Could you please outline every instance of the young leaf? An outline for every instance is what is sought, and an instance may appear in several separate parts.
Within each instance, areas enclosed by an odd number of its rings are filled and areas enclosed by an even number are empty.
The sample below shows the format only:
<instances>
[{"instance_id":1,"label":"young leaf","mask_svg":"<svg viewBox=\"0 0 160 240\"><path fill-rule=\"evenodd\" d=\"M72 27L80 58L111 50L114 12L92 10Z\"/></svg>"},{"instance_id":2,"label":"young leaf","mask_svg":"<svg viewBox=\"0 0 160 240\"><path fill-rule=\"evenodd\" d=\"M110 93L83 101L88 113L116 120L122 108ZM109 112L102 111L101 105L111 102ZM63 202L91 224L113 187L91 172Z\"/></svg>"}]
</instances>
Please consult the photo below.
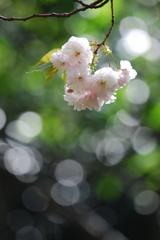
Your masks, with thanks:
<instances>
[{"instance_id":1,"label":"young leaf","mask_svg":"<svg viewBox=\"0 0 160 240\"><path fill-rule=\"evenodd\" d=\"M49 62L45 63L43 63L38 65L33 71L42 71L46 70L52 66L53 66L53 64Z\"/></svg>"},{"instance_id":2,"label":"young leaf","mask_svg":"<svg viewBox=\"0 0 160 240\"><path fill-rule=\"evenodd\" d=\"M61 49L54 49L52 50L42 57L40 61L35 65L32 67L36 67L37 65L49 62L51 57L53 53Z\"/></svg>"},{"instance_id":3,"label":"young leaf","mask_svg":"<svg viewBox=\"0 0 160 240\"><path fill-rule=\"evenodd\" d=\"M66 72L65 70L62 74L62 79L64 82L65 85L67 83L66 79L67 75L66 76Z\"/></svg>"},{"instance_id":4,"label":"young leaf","mask_svg":"<svg viewBox=\"0 0 160 240\"><path fill-rule=\"evenodd\" d=\"M46 79L46 80L44 84L46 84L58 71L59 70L55 67L50 67L47 72Z\"/></svg>"},{"instance_id":5,"label":"young leaf","mask_svg":"<svg viewBox=\"0 0 160 240\"><path fill-rule=\"evenodd\" d=\"M35 69L34 71L43 71L47 69L52 66L54 65L50 62L46 62L46 63L39 64Z\"/></svg>"}]
</instances>

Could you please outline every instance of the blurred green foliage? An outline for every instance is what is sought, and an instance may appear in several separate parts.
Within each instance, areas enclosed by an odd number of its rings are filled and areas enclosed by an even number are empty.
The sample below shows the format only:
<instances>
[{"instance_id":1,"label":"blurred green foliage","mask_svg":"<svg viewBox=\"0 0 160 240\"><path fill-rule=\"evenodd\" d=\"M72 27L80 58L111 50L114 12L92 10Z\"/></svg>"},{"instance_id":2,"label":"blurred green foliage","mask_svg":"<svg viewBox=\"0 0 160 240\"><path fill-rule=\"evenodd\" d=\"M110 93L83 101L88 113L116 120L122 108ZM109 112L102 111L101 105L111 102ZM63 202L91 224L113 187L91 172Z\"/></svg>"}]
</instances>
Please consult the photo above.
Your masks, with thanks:
<instances>
[{"instance_id":1,"label":"blurred green foliage","mask_svg":"<svg viewBox=\"0 0 160 240\"><path fill-rule=\"evenodd\" d=\"M110 201L114 201L118 198L119 198L123 190L123 181L122 183L121 179L114 175L109 174L105 176L103 176L101 177L97 185L98 196L103 200L106 201L106 200Z\"/></svg>"}]
</instances>

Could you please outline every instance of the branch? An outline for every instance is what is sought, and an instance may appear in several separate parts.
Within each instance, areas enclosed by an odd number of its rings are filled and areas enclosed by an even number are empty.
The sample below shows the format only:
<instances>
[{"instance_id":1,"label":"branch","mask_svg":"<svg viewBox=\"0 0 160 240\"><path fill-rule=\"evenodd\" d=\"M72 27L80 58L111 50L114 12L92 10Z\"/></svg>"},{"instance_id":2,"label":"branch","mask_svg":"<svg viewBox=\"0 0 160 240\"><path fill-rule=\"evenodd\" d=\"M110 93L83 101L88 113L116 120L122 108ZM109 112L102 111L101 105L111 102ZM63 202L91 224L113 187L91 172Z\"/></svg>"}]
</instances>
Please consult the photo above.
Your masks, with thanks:
<instances>
[{"instance_id":1,"label":"branch","mask_svg":"<svg viewBox=\"0 0 160 240\"><path fill-rule=\"evenodd\" d=\"M104 39L101 43L97 44L97 48L95 49L94 54L97 54L98 51L101 46L105 44L106 41L111 33L112 29L114 25L114 11L113 0L97 0L90 4L86 4L80 0L71 0L74 2L81 4L82 7L76 9L68 13L55 13L55 12L44 14L36 14L36 13L27 17L22 18L20 17L5 17L0 15L0 19L4 20L5 21L26 21L33 18L42 17L42 18L53 17L62 18L69 17L77 13L78 12L86 11L88 9L95 9L100 8L106 4L110 1L111 5L111 25L109 30Z\"/></svg>"},{"instance_id":2,"label":"branch","mask_svg":"<svg viewBox=\"0 0 160 240\"><path fill-rule=\"evenodd\" d=\"M74 2L80 3L81 5L85 7L89 5L87 4L86 4L79 0L71 0Z\"/></svg>"},{"instance_id":3,"label":"branch","mask_svg":"<svg viewBox=\"0 0 160 240\"><path fill-rule=\"evenodd\" d=\"M112 15L111 21L111 25L108 32L105 37L103 41L101 43L97 44L97 47L95 51L94 50L94 54L97 54L98 50L101 46L105 44L106 41L111 33L112 29L114 25L114 11L113 0L110 0L111 4L111 17Z\"/></svg>"},{"instance_id":4,"label":"branch","mask_svg":"<svg viewBox=\"0 0 160 240\"><path fill-rule=\"evenodd\" d=\"M4 20L5 21L26 21L30 19L40 17L44 18L51 17L63 18L72 16L73 15L78 12L84 11L88 9L94 9L99 8L103 6L110 1L108 0L98 0L88 5L83 3L83 2L78 0L74 0L72 1L77 2L81 4L83 6L80 8L78 8L68 13L55 13L55 12L44 14L36 14L36 13L27 17L22 18L20 17L5 17L0 15L0 19Z\"/></svg>"}]
</instances>

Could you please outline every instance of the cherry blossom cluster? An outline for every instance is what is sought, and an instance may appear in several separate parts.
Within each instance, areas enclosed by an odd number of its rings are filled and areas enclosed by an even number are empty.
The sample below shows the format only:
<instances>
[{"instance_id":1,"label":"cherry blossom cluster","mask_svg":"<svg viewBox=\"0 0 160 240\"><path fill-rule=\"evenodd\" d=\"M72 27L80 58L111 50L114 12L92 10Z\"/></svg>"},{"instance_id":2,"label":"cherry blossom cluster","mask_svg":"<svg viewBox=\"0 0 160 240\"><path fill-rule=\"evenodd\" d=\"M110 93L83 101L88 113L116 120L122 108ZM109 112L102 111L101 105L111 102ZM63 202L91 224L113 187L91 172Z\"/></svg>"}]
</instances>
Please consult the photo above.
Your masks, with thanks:
<instances>
[{"instance_id":1,"label":"cherry blossom cluster","mask_svg":"<svg viewBox=\"0 0 160 240\"><path fill-rule=\"evenodd\" d=\"M137 74L135 70L132 67L129 61L121 61L119 69L114 70L110 67L105 67L98 70L93 73L91 67L93 63L94 55L91 48L89 41L85 38L79 38L72 36L67 43L62 46L62 49L57 51L52 54L50 61L59 71L64 71L66 78L65 91L64 100L68 102L68 105L74 106L74 110L79 110L77 111L88 109L93 110L100 111L103 104L108 104L115 101L115 91L127 84L128 84L131 79L134 79Z\"/></svg>"}]
</instances>

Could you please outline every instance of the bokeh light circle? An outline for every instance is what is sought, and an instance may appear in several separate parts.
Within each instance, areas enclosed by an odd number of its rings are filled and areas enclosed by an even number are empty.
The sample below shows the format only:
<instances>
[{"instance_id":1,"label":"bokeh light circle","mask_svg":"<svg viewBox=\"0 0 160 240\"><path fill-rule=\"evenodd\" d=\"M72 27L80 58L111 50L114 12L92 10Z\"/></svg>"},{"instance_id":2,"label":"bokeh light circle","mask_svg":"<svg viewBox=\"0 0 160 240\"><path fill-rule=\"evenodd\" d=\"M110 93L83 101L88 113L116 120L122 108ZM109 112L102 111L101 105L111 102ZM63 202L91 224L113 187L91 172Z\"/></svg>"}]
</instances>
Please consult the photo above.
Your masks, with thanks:
<instances>
[{"instance_id":1,"label":"bokeh light circle","mask_svg":"<svg viewBox=\"0 0 160 240\"><path fill-rule=\"evenodd\" d=\"M1 130L4 126L6 122L6 118L7 120L5 112L0 108L0 128Z\"/></svg>"},{"instance_id":2,"label":"bokeh light circle","mask_svg":"<svg viewBox=\"0 0 160 240\"><path fill-rule=\"evenodd\" d=\"M129 114L123 109L120 109L122 110L118 111L117 115L120 121L124 124L128 126L132 126L130 127L134 126L137 126L139 124L140 120L136 119Z\"/></svg>"},{"instance_id":3,"label":"bokeh light circle","mask_svg":"<svg viewBox=\"0 0 160 240\"><path fill-rule=\"evenodd\" d=\"M32 138L36 136L41 132L42 128L42 120L39 114L38 114L34 112L26 112L22 114L21 114L19 118L19 120L25 123L26 125L27 123L28 129L25 130L22 125L18 125L18 127L20 131L23 135L27 137Z\"/></svg>"},{"instance_id":4,"label":"bokeh light circle","mask_svg":"<svg viewBox=\"0 0 160 240\"><path fill-rule=\"evenodd\" d=\"M56 183L52 186L51 191L51 196L54 201L59 204L63 206L69 206L74 204L79 200L80 194L78 187L75 185L74 187L73 185L68 187L68 186L61 185L60 183Z\"/></svg>"},{"instance_id":5,"label":"bokeh light circle","mask_svg":"<svg viewBox=\"0 0 160 240\"><path fill-rule=\"evenodd\" d=\"M123 157L125 152L124 149L123 144L116 138L105 138L104 140L99 142L96 149L96 153L98 160L104 164L106 166L111 166L115 165L119 163Z\"/></svg>"},{"instance_id":6,"label":"bokeh light circle","mask_svg":"<svg viewBox=\"0 0 160 240\"><path fill-rule=\"evenodd\" d=\"M146 190L141 192L135 197L134 202L135 210L140 214L144 215L148 215L153 213L154 212L158 209L160 200L158 194L150 190Z\"/></svg>"},{"instance_id":7,"label":"bokeh light circle","mask_svg":"<svg viewBox=\"0 0 160 240\"><path fill-rule=\"evenodd\" d=\"M131 17L127 17L123 19L122 19L121 23L120 21L119 30L120 32L123 37L127 35L129 31L130 32L133 29L140 29L144 31L147 31L147 27L144 21L141 19L137 17L135 17L129 16Z\"/></svg>"},{"instance_id":8,"label":"bokeh light circle","mask_svg":"<svg viewBox=\"0 0 160 240\"><path fill-rule=\"evenodd\" d=\"M7 150L4 156L4 164L7 170L11 173L17 175L22 175L30 172L32 165L32 161L30 157L26 151L20 148L11 148Z\"/></svg>"},{"instance_id":9,"label":"bokeh light circle","mask_svg":"<svg viewBox=\"0 0 160 240\"><path fill-rule=\"evenodd\" d=\"M135 133L132 140L132 144L134 149L138 154L145 155L153 151L155 148L157 144L157 142L155 138L153 136L153 131L150 129L146 127L140 127Z\"/></svg>"},{"instance_id":10,"label":"bokeh light circle","mask_svg":"<svg viewBox=\"0 0 160 240\"><path fill-rule=\"evenodd\" d=\"M25 189L22 194L22 200L25 207L32 211L37 212L43 211L47 208L49 203L49 199L48 196L43 193L40 188L39 188L35 186L32 186Z\"/></svg>"},{"instance_id":11,"label":"bokeh light circle","mask_svg":"<svg viewBox=\"0 0 160 240\"><path fill-rule=\"evenodd\" d=\"M152 6L156 4L157 4L157 0L139 0L139 2L147 6Z\"/></svg>"},{"instance_id":12,"label":"bokeh light circle","mask_svg":"<svg viewBox=\"0 0 160 240\"><path fill-rule=\"evenodd\" d=\"M44 240L44 239L41 233L37 228L30 226L26 226L22 228L17 231L16 236L16 240Z\"/></svg>"},{"instance_id":13,"label":"bokeh light circle","mask_svg":"<svg viewBox=\"0 0 160 240\"><path fill-rule=\"evenodd\" d=\"M125 237L122 233L116 230L113 229L109 231L103 239L104 240L129 240L129 239Z\"/></svg>"},{"instance_id":14,"label":"bokeh light circle","mask_svg":"<svg viewBox=\"0 0 160 240\"><path fill-rule=\"evenodd\" d=\"M139 29L133 29L129 31L128 31L124 38L123 37L123 42L125 50L130 54L134 55L132 56L137 56L141 55L150 49L151 45L151 41L150 37L146 31Z\"/></svg>"},{"instance_id":15,"label":"bokeh light circle","mask_svg":"<svg viewBox=\"0 0 160 240\"><path fill-rule=\"evenodd\" d=\"M82 166L77 162L73 160L69 159L66 159L58 164L55 170L55 176L58 182L62 184L62 185L69 186L73 186L79 184L83 179L84 174Z\"/></svg>"},{"instance_id":16,"label":"bokeh light circle","mask_svg":"<svg viewBox=\"0 0 160 240\"><path fill-rule=\"evenodd\" d=\"M6 217L6 221L10 229L16 232L19 229L26 226L31 225L29 226L33 225L33 221L31 215L26 211L22 209L15 209L8 213Z\"/></svg>"},{"instance_id":17,"label":"bokeh light circle","mask_svg":"<svg viewBox=\"0 0 160 240\"><path fill-rule=\"evenodd\" d=\"M150 92L149 89L148 85L144 82L140 80L136 79L136 80L131 81L129 85L127 86L126 90L126 94L127 98L129 101L130 102L134 104L143 104L148 100Z\"/></svg>"}]
</instances>

